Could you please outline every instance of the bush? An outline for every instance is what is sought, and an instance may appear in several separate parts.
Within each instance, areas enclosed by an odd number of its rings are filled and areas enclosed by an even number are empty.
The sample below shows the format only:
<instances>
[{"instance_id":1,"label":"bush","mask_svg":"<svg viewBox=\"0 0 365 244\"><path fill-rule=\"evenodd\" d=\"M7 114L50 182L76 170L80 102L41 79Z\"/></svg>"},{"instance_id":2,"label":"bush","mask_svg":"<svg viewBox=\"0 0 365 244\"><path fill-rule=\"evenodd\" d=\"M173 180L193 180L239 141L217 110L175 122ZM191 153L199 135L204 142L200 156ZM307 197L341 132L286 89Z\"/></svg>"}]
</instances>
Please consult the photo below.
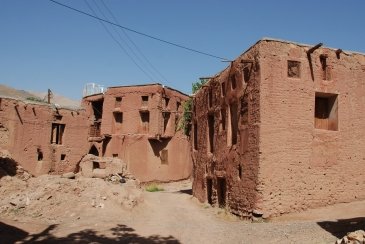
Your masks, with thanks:
<instances>
[{"instance_id":1,"label":"bush","mask_svg":"<svg viewBox=\"0 0 365 244\"><path fill-rule=\"evenodd\" d=\"M148 185L147 185L145 189L147 190L145 191L152 192L163 191L165 190L161 187L159 187L156 183L152 183Z\"/></svg>"}]
</instances>

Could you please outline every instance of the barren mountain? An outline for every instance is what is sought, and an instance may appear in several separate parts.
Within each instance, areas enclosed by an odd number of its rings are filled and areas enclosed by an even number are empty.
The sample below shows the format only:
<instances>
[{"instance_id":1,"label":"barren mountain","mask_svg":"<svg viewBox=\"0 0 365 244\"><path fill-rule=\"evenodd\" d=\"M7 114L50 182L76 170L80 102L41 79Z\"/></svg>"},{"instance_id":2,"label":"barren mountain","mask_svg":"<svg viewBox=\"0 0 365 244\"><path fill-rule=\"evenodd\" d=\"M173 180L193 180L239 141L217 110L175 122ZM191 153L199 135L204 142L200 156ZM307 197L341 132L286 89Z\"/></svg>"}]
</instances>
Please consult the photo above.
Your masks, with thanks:
<instances>
[{"instance_id":1,"label":"barren mountain","mask_svg":"<svg viewBox=\"0 0 365 244\"><path fill-rule=\"evenodd\" d=\"M15 99L25 100L30 98L34 98L37 100L42 100L47 101L47 92L43 92L27 91L15 89L11 87L1 84L0 85L0 96L16 98ZM80 101L71 99L60 95L52 92L51 103L58 104L63 107L78 108L80 107Z\"/></svg>"}]
</instances>

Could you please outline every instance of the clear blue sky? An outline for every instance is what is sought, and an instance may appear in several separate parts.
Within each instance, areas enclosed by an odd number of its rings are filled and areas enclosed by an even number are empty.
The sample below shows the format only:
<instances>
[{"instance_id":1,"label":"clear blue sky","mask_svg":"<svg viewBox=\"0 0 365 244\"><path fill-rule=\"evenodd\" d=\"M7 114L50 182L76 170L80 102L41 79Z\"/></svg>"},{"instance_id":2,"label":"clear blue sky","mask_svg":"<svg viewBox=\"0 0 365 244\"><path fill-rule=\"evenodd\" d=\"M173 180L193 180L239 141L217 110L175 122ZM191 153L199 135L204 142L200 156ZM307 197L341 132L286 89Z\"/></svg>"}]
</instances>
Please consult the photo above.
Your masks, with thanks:
<instances>
[{"instance_id":1,"label":"clear blue sky","mask_svg":"<svg viewBox=\"0 0 365 244\"><path fill-rule=\"evenodd\" d=\"M113 34L145 72L141 71L108 34L97 20L82 15L45 0L0 0L0 83L24 90L44 91L50 88L56 93L78 99L82 97L82 88L88 81L108 86L113 86L159 82L187 93L191 92L191 83L202 77L214 75L228 64L216 59L186 51L127 31L128 36L134 43L129 42L122 31L120 35L124 40L123 42L117 34ZM322 42L327 46L362 52L365 52L365 1L353 0L260 1L233 1L213 0L209 1L187 0L182 1L174 0L103 0L115 16L119 24L162 39L232 60L262 37L270 37L311 44ZM86 12L92 13L84 0L56 0ZM95 4L96 3L106 16L113 21L101 0L87 0L88 4L102 17ZM135 44L152 65L164 78L153 70L135 48ZM129 50L125 42L138 54L139 59ZM113 29L108 26L111 32L115 33Z\"/></svg>"}]
</instances>

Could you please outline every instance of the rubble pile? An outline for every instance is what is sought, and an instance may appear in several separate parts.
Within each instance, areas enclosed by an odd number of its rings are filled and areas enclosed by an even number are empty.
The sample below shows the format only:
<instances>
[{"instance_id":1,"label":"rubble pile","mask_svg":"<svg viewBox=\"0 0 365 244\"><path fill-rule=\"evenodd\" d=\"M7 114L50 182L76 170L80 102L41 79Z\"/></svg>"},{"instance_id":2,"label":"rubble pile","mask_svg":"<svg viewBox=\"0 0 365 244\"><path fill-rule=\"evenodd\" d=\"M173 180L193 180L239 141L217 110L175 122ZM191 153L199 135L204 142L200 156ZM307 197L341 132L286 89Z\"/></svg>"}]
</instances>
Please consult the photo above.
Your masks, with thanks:
<instances>
[{"instance_id":1,"label":"rubble pile","mask_svg":"<svg viewBox=\"0 0 365 244\"><path fill-rule=\"evenodd\" d=\"M90 178L84 176L85 171L76 174L72 172L66 173L60 176L56 175L44 175L37 177L16 177L8 174L0 177L0 215L16 219L21 217L23 221L25 218L45 220L50 223L58 223L67 218L72 218L79 219L88 216L102 214L102 212L114 211L119 209L121 213L124 211L129 211L143 201L143 192L140 187L138 182L126 169L125 164L121 165L121 162L115 159L104 159L108 165L104 178L101 174L97 174L98 178ZM20 168L16 168L20 175L25 176L26 172ZM100 162L104 160L100 158L91 158L93 163L95 159ZM85 169L81 164L81 169ZM96 177L93 173L92 177Z\"/></svg>"},{"instance_id":2,"label":"rubble pile","mask_svg":"<svg viewBox=\"0 0 365 244\"><path fill-rule=\"evenodd\" d=\"M347 235L342 238L337 240L336 243L337 244L365 244L365 231L363 230L355 230L357 231L347 233Z\"/></svg>"},{"instance_id":3,"label":"rubble pile","mask_svg":"<svg viewBox=\"0 0 365 244\"><path fill-rule=\"evenodd\" d=\"M20 179L25 180L29 179L32 176L28 172L21 167L11 156L9 152L5 150L0 150L0 178L8 175L11 176L15 176Z\"/></svg>"}]
</instances>

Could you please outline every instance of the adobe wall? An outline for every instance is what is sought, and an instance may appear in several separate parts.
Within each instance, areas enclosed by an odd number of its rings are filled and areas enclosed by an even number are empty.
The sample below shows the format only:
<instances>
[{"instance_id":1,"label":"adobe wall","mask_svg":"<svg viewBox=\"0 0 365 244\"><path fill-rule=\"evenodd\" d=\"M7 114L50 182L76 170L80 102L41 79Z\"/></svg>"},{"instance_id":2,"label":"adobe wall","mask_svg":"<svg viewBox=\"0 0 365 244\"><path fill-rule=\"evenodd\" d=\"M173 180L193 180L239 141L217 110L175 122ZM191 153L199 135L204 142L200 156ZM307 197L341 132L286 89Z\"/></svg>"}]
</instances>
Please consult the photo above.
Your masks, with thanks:
<instances>
[{"instance_id":1,"label":"adobe wall","mask_svg":"<svg viewBox=\"0 0 365 244\"><path fill-rule=\"evenodd\" d=\"M257 45L239 57L225 70L213 78L197 92L194 99L192 135L191 139L193 150L193 195L203 202L207 202L215 206L219 206L221 201L225 202L225 207L231 212L243 217L248 216L254 211L257 194L256 188L257 182L259 151L259 123L260 119L259 106L260 99L259 88L260 81L259 74L260 69L257 58L258 48ZM220 185L223 179L226 183L226 193L222 194Z\"/></svg>"},{"instance_id":2,"label":"adobe wall","mask_svg":"<svg viewBox=\"0 0 365 244\"><path fill-rule=\"evenodd\" d=\"M87 151L87 130L85 113L81 110L75 111L61 108L57 110L53 107L47 104L39 104L7 98L1 98L0 113L0 148L8 150L14 159L33 175L38 175L50 173L59 174L66 172L74 171L77 164L81 158ZM62 137L58 143L51 143L52 131L53 123L55 127L54 134L58 125L64 125L64 129Z\"/></svg>"},{"instance_id":3,"label":"adobe wall","mask_svg":"<svg viewBox=\"0 0 365 244\"><path fill-rule=\"evenodd\" d=\"M119 157L125 161L128 166L128 170L140 180L144 182L151 181L168 181L184 179L188 178L191 174L192 166L190 150L188 138L179 131L177 131L177 125L183 111L182 104L187 100L188 96L169 88L164 88L158 84L150 85L114 87L109 88L102 98L103 100L103 113L101 121L101 135L111 135L107 140L91 142L99 150L99 155ZM84 104L87 104L86 100L100 100L100 97L88 97L84 99ZM87 111L93 113L89 103ZM168 98L168 103L166 107L166 98ZM148 101L142 101L147 98Z\"/></svg>"},{"instance_id":4,"label":"adobe wall","mask_svg":"<svg viewBox=\"0 0 365 244\"><path fill-rule=\"evenodd\" d=\"M261 119L260 142L260 163L259 184L260 197L258 203L265 217L343 202L365 199L365 181L362 173L365 169L365 65L365 57L359 54L341 53L337 56L335 50L320 47L311 54L314 81L306 52L310 47L274 41L262 41L260 51L261 80L260 91ZM316 92L337 94L338 108L338 130L332 130L315 128L315 100ZM300 62L300 77L288 77L288 60ZM324 80L320 57L321 53L327 56L326 62L329 69L328 77Z\"/></svg>"},{"instance_id":5,"label":"adobe wall","mask_svg":"<svg viewBox=\"0 0 365 244\"><path fill-rule=\"evenodd\" d=\"M147 135L136 134L126 135L115 135L112 139L105 154L107 156L111 156L118 153L118 157L127 163L128 170L142 182L159 181L165 182L186 179L191 176L192 167L190 149L186 136L178 132L172 139L162 139L161 141L148 139ZM163 150L167 150L167 159L163 160L161 156Z\"/></svg>"}]
</instances>

